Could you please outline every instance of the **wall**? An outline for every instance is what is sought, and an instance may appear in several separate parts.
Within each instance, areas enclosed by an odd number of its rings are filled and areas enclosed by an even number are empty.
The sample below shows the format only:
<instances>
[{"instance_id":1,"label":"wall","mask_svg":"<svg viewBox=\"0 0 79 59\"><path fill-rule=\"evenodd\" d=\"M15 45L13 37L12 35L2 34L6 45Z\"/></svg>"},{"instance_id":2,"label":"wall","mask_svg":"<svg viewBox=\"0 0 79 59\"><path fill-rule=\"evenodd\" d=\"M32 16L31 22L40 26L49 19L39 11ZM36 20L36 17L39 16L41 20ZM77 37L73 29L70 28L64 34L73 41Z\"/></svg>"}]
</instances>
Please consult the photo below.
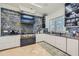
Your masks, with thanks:
<instances>
[{"instance_id":1,"label":"wall","mask_svg":"<svg viewBox=\"0 0 79 59\"><path fill-rule=\"evenodd\" d=\"M0 37L1 35L1 8L0 10Z\"/></svg>"},{"instance_id":2,"label":"wall","mask_svg":"<svg viewBox=\"0 0 79 59\"><path fill-rule=\"evenodd\" d=\"M65 8L63 4L63 7L59 8L60 9L55 11L57 12L51 12L51 14L50 14L45 18L49 20L57 17L65 14Z\"/></svg>"},{"instance_id":3,"label":"wall","mask_svg":"<svg viewBox=\"0 0 79 59\"><path fill-rule=\"evenodd\" d=\"M64 3L63 6L59 8L60 9L55 11L57 12L50 12L53 14L49 14L47 17L46 15L46 28L47 28L51 27L49 25L49 20L52 20L57 17L62 16L65 14ZM48 30L49 32L49 29Z\"/></svg>"}]
</instances>

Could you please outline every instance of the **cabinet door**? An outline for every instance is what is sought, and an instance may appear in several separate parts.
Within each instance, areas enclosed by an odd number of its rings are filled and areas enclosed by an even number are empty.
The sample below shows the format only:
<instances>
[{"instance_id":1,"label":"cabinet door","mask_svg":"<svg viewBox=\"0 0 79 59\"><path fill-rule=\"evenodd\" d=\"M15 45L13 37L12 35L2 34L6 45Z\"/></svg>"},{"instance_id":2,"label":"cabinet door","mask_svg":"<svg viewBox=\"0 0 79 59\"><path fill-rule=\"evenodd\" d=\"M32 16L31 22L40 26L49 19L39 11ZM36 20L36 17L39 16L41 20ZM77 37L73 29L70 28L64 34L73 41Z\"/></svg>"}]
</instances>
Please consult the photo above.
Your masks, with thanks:
<instances>
[{"instance_id":1,"label":"cabinet door","mask_svg":"<svg viewBox=\"0 0 79 59\"><path fill-rule=\"evenodd\" d=\"M57 36L56 39L56 47L66 52L66 38L65 37L61 37Z\"/></svg>"},{"instance_id":2,"label":"cabinet door","mask_svg":"<svg viewBox=\"0 0 79 59\"><path fill-rule=\"evenodd\" d=\"M55 36L46 34L46 36L44 40L46 42L54 46L55 46Z\"/></svg>"},{"instance_id":3,"label":"cabinet door","mask_svg":"<svg viewBox=\"0 0 79 59\"><path fill-rule=\"evenodd\" d=\"M40 39L40 34L36 34L36 42L40 42L41 38Z\"/></svg>"},{"instance_id":4,"label":"cabinet door","mask_svg":"<svg viewBox=\"0 0 79 59\"><path fill-rule=\"evenodd\" d=\"M50 44L51 39L50 35L46 34L44 40L46 42Z\"/></svg>"},{"instance_id":5,"label":"cabinet door","mask_svg":"<svg viewBox=\"0 0 79 59\"><path fill-rule=\"evenodd\" d=\"M36 42L38 42L43 41L43 40L45 36L44 34L36 34Z\"/></svg>"},{"instance_id":6,"label":"cabinet door","mask_svg":"<svg viewBox=\"0 0 79 59\"><path fill-rule=\"evenodd\" d=\"M54 46L56 46L56 39L55 41L56 37L56 36L51 35L50 38L51 36L50 40L50 44Z\"/></svg>"},{"instance_id":7,"label":"cabinet door","mask_svg":"<svg viewBox=\"0 0 79 59\"><path fill-rule=\"evenodd\" d=\"M67 53L74 56L78 56L78 40L74 39L69 39L68 37L67 42Z\"/></svg>"},{"instance_id":8,"label":"cabinet door","mask_svg":"<svg viewBox=\"0 0 79 59\"><path fill-rule=\"evenodd\" d=\"M20 46L20 35L16 35L14 36L10 36L0 37L0 50L5 49L11 48L15 47Z\"/></svg>"}]
</instances>

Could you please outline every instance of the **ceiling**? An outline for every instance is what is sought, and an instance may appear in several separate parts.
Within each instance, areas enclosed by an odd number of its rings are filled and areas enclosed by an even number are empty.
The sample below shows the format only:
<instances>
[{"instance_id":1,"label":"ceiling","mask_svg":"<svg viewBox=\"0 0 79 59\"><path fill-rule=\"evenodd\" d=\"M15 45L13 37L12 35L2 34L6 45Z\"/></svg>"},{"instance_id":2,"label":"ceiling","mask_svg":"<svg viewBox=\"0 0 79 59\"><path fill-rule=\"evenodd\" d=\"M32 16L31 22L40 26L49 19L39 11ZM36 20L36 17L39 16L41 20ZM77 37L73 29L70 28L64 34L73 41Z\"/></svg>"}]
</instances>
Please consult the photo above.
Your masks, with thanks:
<instances>
[{"instance_id":1,"label":"ceiling","mask_svg":"<svg viewBox=\"0 0 79 59\"><path fill-rule=\"evenodd\" d=\"M17 4L19 5L29 9L33 10L33 12L43 14L50 14L57 11L57 10L61 9L64 5L64 3L33 3L39 6L41 7L38 7L34 5L33 5L30 3L25 3L23 4Z\"/></svg>"},{"instance_id":2,"label":"ceiling","mask_svg":"<svg viewBox=\"0 0 79 59\"><path fill-rule=\"evenodd\" d=\"M8 5L13 5L15 7L19 7L19 9L27 12L27 11L33 13L46 14L50 14L55 12L64 7L64 3L8 3ZM38 5L38 6L35 6L35 4ZM39 5L41 7L38 7Z\"/></svg>"}]
</instances>

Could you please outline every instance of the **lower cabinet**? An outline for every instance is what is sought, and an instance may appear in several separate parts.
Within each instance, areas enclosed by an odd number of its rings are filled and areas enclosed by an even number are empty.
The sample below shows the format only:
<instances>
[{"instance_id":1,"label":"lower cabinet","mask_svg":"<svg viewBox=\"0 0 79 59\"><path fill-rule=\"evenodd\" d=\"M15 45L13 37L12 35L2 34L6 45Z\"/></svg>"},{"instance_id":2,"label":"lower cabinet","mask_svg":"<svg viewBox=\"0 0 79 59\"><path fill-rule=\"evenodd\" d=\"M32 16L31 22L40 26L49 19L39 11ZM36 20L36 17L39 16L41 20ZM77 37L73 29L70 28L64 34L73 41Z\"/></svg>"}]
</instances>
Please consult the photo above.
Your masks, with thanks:
<instances>
[{"instance_id":1,"label":"lower cabinet","mask_svg":"<svg viewBox=\"0 0 79 59\"><path fill-rule=\"evenodd\" d=\"M71 39L67 38L67 53L73 56L78 56L79 50L78 52L79 46L78 48L79 44L78 46L78 40L74 39Z\"/></svg>"},{"instance_id":2,"label":"lower cabinet","mask_svg":"<svg viewBox=\"0 0 79 59\"><path fill-rule=\"evenodd\" d=\"M50 35L46 35L45 39L43 40L46 42L62 50L66 52L66 38L57 36Z\"/></svg>"},{"instance_id":3,"label":"lower cabinet","mask_svg":"<svg viewBox=\"0 0 79 59\"><path fill-rule=\"evenodd\" d=\"M15 47L20 46L20 35L15 35L13 36L7 36L3 37L5 36L1 37L0 38L0 50L7 49Z\"/></svg>"},{"instance_id":4,"label":"lower cabinet","mask_svg":"<svg viewBox=\"0 0 79 59\"><path fill-rule=\"evenodd\" d=\"M53 46L56 46L56 36L51 36L51 41L50 41Z\"/></svg>"},{"instance_id":5,"label":"lower cabinet","mask_svg":"<svg viewBox=\"0 0 79 59\"><path fill-rule=\"evenodd\" d=\"M46 35L45 39L43 40L46 42L54 46L56 45L56 41L55 40L56 36L50 35Z\"/></svg>"},{"instance_id":6,"label":"lower cabinet","mask_svg":"<svg viewBox=\"0 0 79 59\"><path fill-rule=\"evenodd\" d=\"M74 39L72 39L64 37L55 36L46 34L42 35L40 35L39 38L41 38L41 40L43 40L48 43L56 47L69 54L73 56L78 56L79 50L78 52L79 47L78 40ZM44 39L42 39L42 38L43 38Z\"/></svg>"},{"instance_id":7,"label":"lower cabinet","mask_svg":"<svg viewBox=\"0 0 79 59\"><path fill-rule=\"evenodd\" d=\"M44 39L45 42L50 43L51 40L50 39L51 37L49 35L45 34Z\"/></svg>"},{"instance_id":8,"label":"lower cabinet","mask_svg":"<svg viewBox=\"0 0 79 59\"><path fill-rule=\"evenodd\" d=\"M2 43L0 47L0 51L1 50L12 48L19 46L17 43L5 42L7 43Z\"/></svg>"},{"instance_id":9,"label":"lower cabinet","mask_svg":"<svg viewBox=\"0 0 79 59\"><path fill-rule=\"evenodd\" d=\"M20 41L20 35L8 36L3 37L5 36L1 37L0 38L0 50L7 49L19 46L21 46L19 45L23 46L34 43L42 41L44 41L62 50L73 56L78 56L79 50L78 51L79 47L79 46L78 42L79 44L78 40L74 39L67 38L63 37L56 36L45 34L36 34L36 40L35 38L35 37L34 37L30 39L26 38L28 39L24 38L26 39L21 39Z\"/></svg>"},{"instance_id":10,"label":"lower cabinet","mask_svg":"<svg viewBox=\"0 0 79 59\"><path fill-rule=\"evenodd\" d=\"M40 42L44 40L47 35L43 34L36 34L36 42Z\"/></svg>"},{"instance_id":11,"label":"lower cabinet","mask_svg":"<svg viewBox=\"0 0 79 59\"><path fill-rule=\"evenodd\" d=\"M50 40L50 44L51 44L56 47L66 52L66 38L57 36L51 36Z\"/></svg>"},{"instance_id":12,"label":"lower cabinet","mask_svg":"<svg viewBox=\"0 0 79 59\"><path fill-rule=\"evenodd\" d=\"M66 52L66 47L67 49L66 45L67 41L66 43L66 39L67 38L63 37L56 36L56 40L55 38L56 42L55 46L65 52Z\"/></svg>"}]
</instances>

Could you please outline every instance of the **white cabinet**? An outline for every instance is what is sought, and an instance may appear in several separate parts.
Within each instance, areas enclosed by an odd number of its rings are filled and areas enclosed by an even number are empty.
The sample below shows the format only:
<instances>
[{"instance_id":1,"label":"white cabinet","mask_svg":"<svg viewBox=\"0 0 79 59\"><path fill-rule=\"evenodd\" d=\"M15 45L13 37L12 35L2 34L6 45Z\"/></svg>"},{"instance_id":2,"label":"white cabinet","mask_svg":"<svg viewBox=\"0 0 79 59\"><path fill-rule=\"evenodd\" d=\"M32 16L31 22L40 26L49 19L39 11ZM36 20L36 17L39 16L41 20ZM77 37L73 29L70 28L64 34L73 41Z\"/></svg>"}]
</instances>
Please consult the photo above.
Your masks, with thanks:
<instances>
[{"instance_id":1,"label":"white cabinet","mask_svg":"<svg viewBox=\"0 0 79 59\"><path fill-rule=\"evenodd\" d=\"M45 34L44 41L48 43L50 43L51 40L50 39L51 37L49 36L51 35Z\"/></svg>"},{"instance_id":2,"label":"white cabinet","mask_svg":"<svg viewBox=\"0 0 79 59\"><path fill-rule=\"evenodd\" d=\"M56 42L55 41L56 36L45 34L36 34L36 42L44 41L54 46L55 46Z\"/></svg>"},{"instance_id":3,"label":"white cabinet","mask_svg":"<svg viewBox=\"0 0 79 59\"><path fill-rule=\"evenodd\" d=\"M56 37L56 36L51 35L49 36L50 38L49 42L48 40L49 44L50 44L54 46L56 46L56 39L55 41Z\"/></svg>"},{"instance_id":4,"label":"white cabinet","mask_svg":"<svg viewBox=\"0 0 79 59\"><path fill-rule=\"evenodd\" d=\"M43 34L36 34L36 42L39 42L44 40L45 35Z\"/></svg>"},{"instance_id":5,"label":"white cabinet","mask_svg":"<svg viewBox=\"0 0 79 59\"><path fill-rule=\"evenodd\" d=\"M45 36L46 36L44 40L46 42L54 46L55 46L56 42L55 41L56 36L46 34Z\"/></svg>"},{"instance_id":6,"label":"white cabinet","mask_svg":"<svg viewBox=\"0 0 79 59\"><path fill-rule=\"evenodd\" d=\"M66 52L66 39L67 38L63 37L56 36L56 45L55 46L60 49Z\"/></svg>"},{"instance_id":7,"label":"white cabinet","mask_svg":"<svg viewBox=\"0 0 79 59\"><path fill-rule=\"evenodd\" d=\"M61 37L52 35L45 34L46 37L45 37L44 41L60 49L66 52L66 38L65 37Z\"/></svg>"},{"instance_id":8,"label":"white cabinet","mask_svg":"<svg viewBox=\"0 0 79 59\"><path fill-rule=\"evenodd\" d=\"M56 39L55 41L56 37L56 36L51 35L50 41L50 45L51 44L54 46L56 46Z\"/></svg>"},{"instance_id":9,"label":"white cabinet","mask_svg":"<svg viewBox=\"0 0 79 59\"><path fill-rule=\"evenodd\" d=\"M78 40L74 39L71 39L67 38L67 53L74 56L78 56Z\"/></svg>"},{"instance_id":10,"label":"white cabinet","mask_svg":"<svg viewBox=\"0 0 79 59\"><path fill-rule=\"evenodd\" d=\"M0 50L11 48L15 47L20 46L20 35L15 35L11 36L6 36L0 37Z\"/></svg>"},{"instance_id":11,"label":"white cabinet","mask_svg":"<svg viewBox=\"0 0 79 59\"><path fill-rule=\"evenodd\" d=\"M78 52L79 54L78 49L78 40L74 39L71 39L63 37L56 36L52 35L44 34L40 34L36 35L37 40L36 38L36 40L37 42L44 41L60 49L65 52L66 52L71 55L76 56L78 56Z\"/></svg>"}]
</instances>

